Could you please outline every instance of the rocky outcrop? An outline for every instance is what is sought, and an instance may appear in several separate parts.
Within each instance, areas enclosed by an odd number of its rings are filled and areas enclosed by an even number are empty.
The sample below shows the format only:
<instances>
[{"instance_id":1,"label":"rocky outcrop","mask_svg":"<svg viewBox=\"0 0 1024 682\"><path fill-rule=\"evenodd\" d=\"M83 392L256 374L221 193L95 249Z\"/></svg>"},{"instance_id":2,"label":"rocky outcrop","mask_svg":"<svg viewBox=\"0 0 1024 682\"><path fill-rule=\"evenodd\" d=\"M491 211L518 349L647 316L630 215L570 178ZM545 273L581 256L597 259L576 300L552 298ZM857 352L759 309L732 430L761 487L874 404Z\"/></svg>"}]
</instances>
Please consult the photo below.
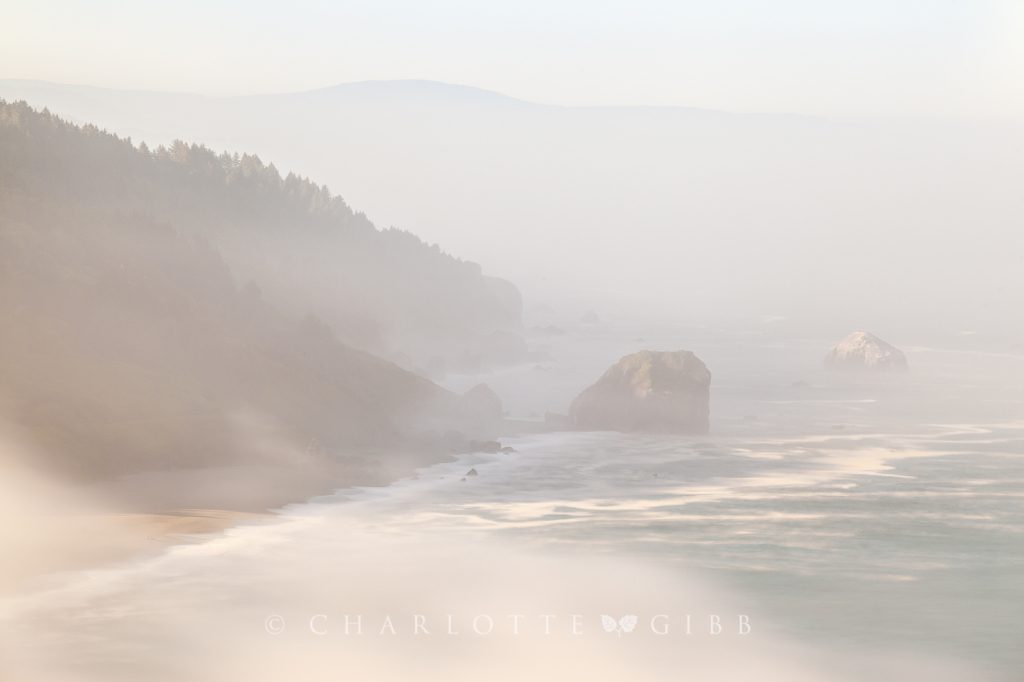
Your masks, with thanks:
<instances>
[{"instance_id":1,"label":"rocky outcrop","mask_svg":"<svg viewBox=\"0 0 1024 682\"><path fill-rule=\"evenodd\" d=\"M570 405L570 418L574 427L579 429L695 433L707 433L709 426L709 399L711 375L704 363L690 351L661 352L657 351L642 351L624 357L606 371L598 381L580 394Z\"/></svg>"},{"instance_id":2,"label":"rocky outcrop","mask_svg":"<svg viewBox=\"0 0 1024 682\"><path fill-rule=\"evenodd\" d=\"M902 371L908 369L906 357L902 351L874 335L863 331L858 331L852 333L834 346L825 359L825 366L830 369L861 369L891 371Z\"/></svg>"},{"instance_id":3,"label":"rocky outcrop","mask_svg":"<svg viewBox=\"0 0 1024 682\"><path fill-rule=\"evenodd\" d=\"M481 419L498 420L502 419L503 409L501 398L486 384L481 383L466 391L461 397L461 402L466 410Z\"/></svg>"},{"instance_id":4,"label":"rocky outcrop","mask_svg":"<svg viewBox=\"0 0 1024 682\"><path fill-rule=\"evenodd\" d=\"M503 420L503 406L500 397L489 387L485 384L478 384L458 397L458 412L461 417L461 423L454 426L468 438L491 440L499 434Z\"/></svg>"}]
</instances>

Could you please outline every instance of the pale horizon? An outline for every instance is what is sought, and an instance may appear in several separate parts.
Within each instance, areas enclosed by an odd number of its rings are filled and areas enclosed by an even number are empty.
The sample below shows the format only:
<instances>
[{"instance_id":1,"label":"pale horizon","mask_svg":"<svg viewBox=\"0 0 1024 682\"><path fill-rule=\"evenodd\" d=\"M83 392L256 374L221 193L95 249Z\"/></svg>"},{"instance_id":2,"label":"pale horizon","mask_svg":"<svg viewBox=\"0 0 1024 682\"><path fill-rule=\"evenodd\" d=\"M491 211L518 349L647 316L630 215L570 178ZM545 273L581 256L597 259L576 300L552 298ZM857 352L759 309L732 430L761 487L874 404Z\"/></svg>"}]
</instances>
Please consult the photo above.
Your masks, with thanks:
<instances>
[{"instance_id":1,"label":"pale horizon","mask_svg":"<svg viewBox=\"0 0 1024 682\"><path fill-rule=\"evenodd\" d=\"M154 21L144 6L108 1L91 4L87 13L66 2L17 6L0 31L0 77L119 89L190 93L217 96L298 92L369 80L428 80L477 87L527 101L562 106L676 106L736 112L789 113L834 117L953 117L1000 120L1024 114L1024 92L1019 75L1024 64L1024 51L1018 38L1024 25L1024 9L1012 2L955 3L875 2L844 8L792 0L771 5L738 0L711 8L693 2L644 8L632 3L609 3L598 11L583 3L521 3L513 7L465 7L454 1L420 8L416 3L309 3L295 12L261 5L234 6L232 2L177 4Z\"/></svg>"}]
</instances>

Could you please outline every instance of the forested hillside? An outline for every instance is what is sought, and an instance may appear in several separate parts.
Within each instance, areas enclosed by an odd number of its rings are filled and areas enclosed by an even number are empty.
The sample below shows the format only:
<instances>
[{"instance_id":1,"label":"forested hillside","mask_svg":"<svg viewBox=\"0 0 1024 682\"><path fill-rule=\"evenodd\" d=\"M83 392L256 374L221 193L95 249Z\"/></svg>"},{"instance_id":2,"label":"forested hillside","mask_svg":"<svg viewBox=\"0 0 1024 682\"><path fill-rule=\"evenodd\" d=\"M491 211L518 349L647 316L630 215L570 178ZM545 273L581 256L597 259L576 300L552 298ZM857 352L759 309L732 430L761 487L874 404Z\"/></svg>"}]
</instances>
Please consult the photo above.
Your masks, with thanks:
<instances>
[{"instance_id":1,"label":"forested hillside","mask_svg":"<svg viewBox=\"0 0 1024 682\"><path fill-rule=\"evenodd\" d=\"M0 163L5 185L51 203L141 213L186 235L207 241L219 251L240 285L253 284L276 307L320 316L345 341L368 351L403 360L410 366L443 369L452 358L473 351L493 333L520 327L521 304L518 292L510 283L482 275L478 265L455 258L397 228L380 230L326 188L290 173L283 178L276 168L251 155L218 154L203 146L179 142L152 150L89 126L75 127L46 112L36 113L23 103L4 106L4 153Z\"/></svg>"},{"instance_id":2,"label":"forested hillside","mask_svg":"<svg viewBox=\"0 0 1024 682\"><path fill-rule=\"evenodd\" d=\"M473 327L478 321L429 305L431 291L466 286L478 305L487 306L477 267L445 256L402 232L381 232L324 189L293 176L283 178L253 157L216 156L204 148L181 145L150 152L91 127L79 128L21 104L0 104L0 422L29 444L40 462L64 472L88 476L251 460L270 443L282 451L331 453L397 443L451 406L453 397L427 380L339 341L334 325L352 322L343 332L375 335L405 310L417 310L415 323ZM303 307L301 296L321 276L325 286L352 286L349 297L330 309L329 321L314 313L333 299L330 292ZM241 241L252 234L250 270L234 274L219 246ZM404 267L426 277L416 301L409 280L378 291L375 283ZM270 249L291 239L313 250L305 253L296 245L280 263ZM337 277L316 269L333 260ZM309 281L288 270L305 268Z\"/></svg>"}]
</instances>

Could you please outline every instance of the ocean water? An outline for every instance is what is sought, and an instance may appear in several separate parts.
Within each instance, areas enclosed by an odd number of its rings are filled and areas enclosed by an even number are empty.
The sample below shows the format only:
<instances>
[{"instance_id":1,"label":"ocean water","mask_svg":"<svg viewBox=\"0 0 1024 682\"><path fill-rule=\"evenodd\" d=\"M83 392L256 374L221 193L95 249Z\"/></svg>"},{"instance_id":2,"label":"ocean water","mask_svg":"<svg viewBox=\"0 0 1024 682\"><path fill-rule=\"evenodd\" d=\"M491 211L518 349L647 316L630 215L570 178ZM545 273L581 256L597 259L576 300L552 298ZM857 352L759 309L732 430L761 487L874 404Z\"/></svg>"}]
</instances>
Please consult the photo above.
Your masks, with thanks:
<instances>
[{"instance_id":1,"label":"ocean water","mask_svg":"<svg viewBox=\"0 0 1024 682\"><path fill-rule=\"evenodd\" d=\"M496 458L472 464L480 475L466 488L423 503L420 509L447 523L489 527L498 536L562 549L571 546L683 567L697 567L744 594L776 627L802 641L859 643L872 647L956 656L1008 674L1024 672L1024 649L1021 644L1024 561L1024 422L983 425L937 425L917 433L865 433L796 438L721 438L702 442L602 433L538 437L512 441L521 454L511 463Z\"/></svg>"},{"instance_id":2,"label":"ocean water","mask_svg":"<svg viewBox=\"0 0 1024 682\"><path fill-rule=\"evenodd\" d=\"M237 528L218 537L127 566L72 576L4 608L3 653L12 673L40 679L345 679L614 679L831 680L886 679L1011 680L1024 678L1024 371L1024 357L963 350L910 349L911 372L897 376L833 375L820 370L815 345L715 338L701 354L715 373L712 434L696 437L588 432L522 432L503 439L515 453L465 455L383 488L348 489L285 509L275 523ZM548 360L484 377L505 398L515 418L568 403L567 398L638 339L623 330L570 355L573 338L552 343ZM477 618L498 623L490 633L475 632ZM522 633L509 630L513 614L522 614ZM415 631L415 615L422 614L430 634ZM473 384L482 377L460 377L452 386ZM357 613L361 634L347 631ZM648 344L676 348L669 337Z\"/></svg>"}]
</instances>

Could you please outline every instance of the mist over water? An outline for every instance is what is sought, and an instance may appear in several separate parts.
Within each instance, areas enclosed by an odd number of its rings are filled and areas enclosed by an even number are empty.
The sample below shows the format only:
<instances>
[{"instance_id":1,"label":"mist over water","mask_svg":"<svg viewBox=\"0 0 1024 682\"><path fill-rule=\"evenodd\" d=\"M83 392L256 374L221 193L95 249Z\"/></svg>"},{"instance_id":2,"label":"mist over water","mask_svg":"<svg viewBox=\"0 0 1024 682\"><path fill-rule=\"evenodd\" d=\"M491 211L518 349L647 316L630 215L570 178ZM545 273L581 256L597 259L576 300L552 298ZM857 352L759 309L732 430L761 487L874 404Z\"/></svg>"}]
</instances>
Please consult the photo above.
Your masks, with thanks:
<instances>
[{"instance_id":1,"label":"mist over water","mask_svg":"<svg viewBox=\"0 0 1024 682\"><path fill-rule=\"evenodd\" d=\"M384 488L350 489L285 509L279 521L247 527L119 569L94 572L17 602L5 617L5 662L42 679L68 679L70 666L84 679L215 679L228 672L266 680L300 668L309 679L331 679L341 671L384 679L470 679L582 673L596 680L631 674L646 679L735 679L753 666L764 666L766 679L1011 679L1024 663L1015 644L1023 551L1024 469L1018 460L1024 432L1021 419L1021 358L956 351L910 350L913 373L879 379L824 373L810 347L718 331L713 432L705 437L544 432L505 439L517 453L466 455ZM635 341L637 330L608 324L600 333L578 328L548 346L552 367L566 360L560 374L528 366L488 377L493 385L521 387L510 399L513 413L558 402L561 382L582 382L590 369ZM602 630L600 615L638 615L638 629L622 636ZM493 634L474 634L472 620L483 613L496 621ZM681 337L677 329L647 330L654 344ZM362 613L363 635L345 634L345 618ZM669 635L653 634L651 618L668 614ZM723 633L714 636L705 631L711 614L722 617ZM415 613L426 616L430 636L412 632ZM734 621L742 614L750 618L751 633L739 635ZM521 634L513 636L508 614L524 614ZM582 615L581 635L572 634L572 615ZM558 615L545 635L541 614ZM59 662L44 656L53 647L65 653ZM396 633L379 634L390 615ZM689 613L692 633L682 634Z\"/></svg>"},{"instance_id":2,"label":"mist over water","mask_svg":"<svg viewBox=\"0 0 1024 682\"><path fill-rule=\"evenodd\" d=\"M354 16L309 31L303 58L342 54L356 65L360 41L417 57L409 73L276 94L224 96L65 85L0 75L0 682L222 682L226 680L699 680L1015 682L1024 670L1024 230L1024 131L1010 86L1021 52L1009 38L1023 15L1002 1L971 9L775 7L618 8L646 27L624 34L608 8L539 9L526 2L489 15L477 34L465 6L392 12L411 34L382 38L376 22ZM786 63L792 102L835 102L830 117L672 106L567 106L528 101L483 88L412 78L434 60L410 35L442 25L460 40L428 36L439 52L478 37L523 79L559 25L590 47L534 79L537 93L571 66L566 103L586 100L583 84L600 76L609 93L650 91L658 74L700 70L706 102L781 102L787 95L752 75ZM224 22L191 22L224 33L206 79L260 82L252 32L222 60L247 20L294 28L314 14L256 4ZM74 10L136 39L160 32L152 50L116 48L118 61L158 52L184 15ZM0 24L0 52L30 56L40 74L39 45L73 42L62 19L42 36ZM717 59L719 73L656 46L655 34ZM654 89L674 103L689 82L682 78ZM175 68L210 54L194 38ZM284 58L286 44L259 41L260 57ZM790 80L817 71L820 80L800 93ZM918 112L911 118L862 117L863 111ZM43 15L27 5L14 15L44 24ZM656 61L632 79L619 69Z\"/></svg>"}]
</instances>

